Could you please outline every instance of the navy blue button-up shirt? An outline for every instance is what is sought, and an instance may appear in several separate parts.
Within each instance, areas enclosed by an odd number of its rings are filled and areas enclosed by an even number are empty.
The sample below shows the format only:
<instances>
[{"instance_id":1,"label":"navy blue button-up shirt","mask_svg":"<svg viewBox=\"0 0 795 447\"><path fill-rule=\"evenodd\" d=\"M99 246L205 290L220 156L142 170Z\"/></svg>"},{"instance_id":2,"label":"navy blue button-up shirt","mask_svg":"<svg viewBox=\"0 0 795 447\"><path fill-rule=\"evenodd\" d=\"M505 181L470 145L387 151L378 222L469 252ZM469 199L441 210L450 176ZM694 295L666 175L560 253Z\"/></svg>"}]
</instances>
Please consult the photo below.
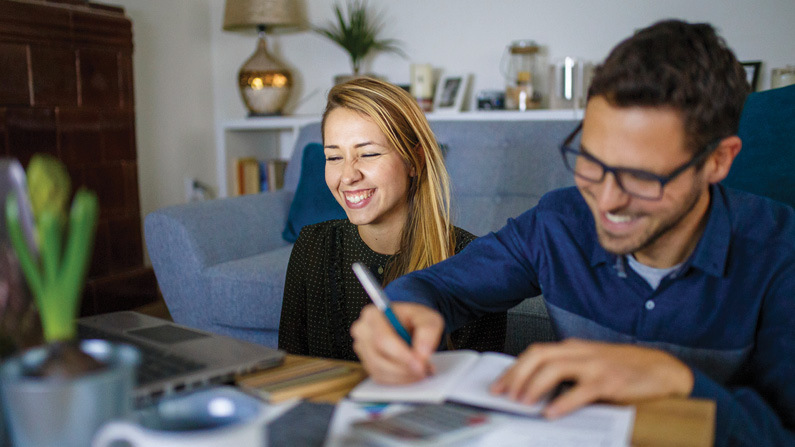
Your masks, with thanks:
<instances>
[{"instance_id":1,"label":"navy blue button-up shirt","mask_svg":"<svg viewBox=\"0 0 795 447\"><path fill-rule=\"evenodd\" d=\"M418 302L439 309L451 330L483 313L509 309L525 298L543 293L554 328L560 338L575 337L608 342L636 344L669 351L691 367L696 378L692 396L710 398L717 402L716 444L795 445L795 218L793 209L777 202L713 184L708 221L700 241L691 256L654 289L620 257L606 251L599 245L591 212L575 187L558 190L545 195L537 206L509 222L501 230L478 239L458 255L429 268L394 280L386 289L393 300Z\"/></svg>"}]
</instances>

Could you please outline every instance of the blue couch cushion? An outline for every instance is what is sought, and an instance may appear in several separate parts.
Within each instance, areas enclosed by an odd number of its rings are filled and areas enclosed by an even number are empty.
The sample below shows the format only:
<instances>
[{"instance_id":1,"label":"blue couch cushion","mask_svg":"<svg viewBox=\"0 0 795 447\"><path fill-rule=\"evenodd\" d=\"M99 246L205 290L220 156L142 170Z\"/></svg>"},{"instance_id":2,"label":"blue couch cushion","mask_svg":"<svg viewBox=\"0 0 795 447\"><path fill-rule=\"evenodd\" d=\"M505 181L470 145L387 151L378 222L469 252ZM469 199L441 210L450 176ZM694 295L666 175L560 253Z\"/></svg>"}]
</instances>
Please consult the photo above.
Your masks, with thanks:
<instances>
[{"instance_id":1,"label":"blue couch cushion","mask_svg":"<svg viewBox=\"0 0 795 447\"><path fill-rule=\"evenodd\" d=\"M283 239L291 243L295 242L303 226L334 219L343 219L347 217L344 211L331 194L325 182L324 171L325 159L322 145L318 143L308 143L303 150L300 177L294 198L289 210L287 223L282 235Z\"/></svg>"},{"instance_id":2,"label":"blue couch cushion","mask_svg":"<svg viewBox=\"0 0 795 447\"><path fill-rule=\"evenodd\" d=\"M795 207L795 124L795 85L791 86L749 94L745 103L739 127L738 135L742 140L742 149L734 161L729 174L723 184L777 200Z\"/></svg>"}]
</instances>

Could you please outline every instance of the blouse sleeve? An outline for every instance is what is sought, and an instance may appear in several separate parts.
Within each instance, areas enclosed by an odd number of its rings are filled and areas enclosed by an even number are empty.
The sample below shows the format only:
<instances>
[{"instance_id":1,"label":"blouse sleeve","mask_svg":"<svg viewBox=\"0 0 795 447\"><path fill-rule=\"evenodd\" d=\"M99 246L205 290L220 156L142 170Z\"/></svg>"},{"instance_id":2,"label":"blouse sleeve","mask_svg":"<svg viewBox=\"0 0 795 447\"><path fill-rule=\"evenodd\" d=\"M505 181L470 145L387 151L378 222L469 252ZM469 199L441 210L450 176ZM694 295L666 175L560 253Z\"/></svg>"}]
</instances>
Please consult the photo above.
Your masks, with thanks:
<instances>
[{"instance_id":1,"label":"blouse sleeve","mask_svg":"<svg viewBox=\"0 0 795 447\"><path fill-rule=\"evenodd\" d=\"M278 336L278 348L292 354L305 355L309 354L307 334L306 284L303 276L307 270L307 253L311 249L310 236L308 232L302 230L292 250L289 261L286 276Z\"/></svg>"}]
</instances>

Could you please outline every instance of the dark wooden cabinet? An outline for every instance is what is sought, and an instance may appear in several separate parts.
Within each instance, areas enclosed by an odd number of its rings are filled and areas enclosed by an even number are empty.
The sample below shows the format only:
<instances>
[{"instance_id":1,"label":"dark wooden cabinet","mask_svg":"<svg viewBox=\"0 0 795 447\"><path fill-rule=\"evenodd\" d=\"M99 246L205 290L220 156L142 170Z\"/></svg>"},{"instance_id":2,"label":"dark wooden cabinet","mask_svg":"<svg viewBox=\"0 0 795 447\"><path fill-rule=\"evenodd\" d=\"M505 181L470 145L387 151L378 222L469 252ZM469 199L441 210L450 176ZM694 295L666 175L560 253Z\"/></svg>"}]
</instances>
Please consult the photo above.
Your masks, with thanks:
<instances>
[{"instance_id":1,"label":"dark wooden cabinet","mask_svg":"<svg viewBox=\"0 0 795 447\"><path fill-rule=\"evenodd\" d=\"M157 286L151 269L144 267L137 167L132 62L132 23L121 8L78 0L42 1L0 0L0 156L16 157L25 167L34 153L49 153L63 160L71 174L74 187L84 186L97 192L101 209L92 264L83 300L82 315L132 308L154 301L157 296Z\"/></svg>"}]
</instances>

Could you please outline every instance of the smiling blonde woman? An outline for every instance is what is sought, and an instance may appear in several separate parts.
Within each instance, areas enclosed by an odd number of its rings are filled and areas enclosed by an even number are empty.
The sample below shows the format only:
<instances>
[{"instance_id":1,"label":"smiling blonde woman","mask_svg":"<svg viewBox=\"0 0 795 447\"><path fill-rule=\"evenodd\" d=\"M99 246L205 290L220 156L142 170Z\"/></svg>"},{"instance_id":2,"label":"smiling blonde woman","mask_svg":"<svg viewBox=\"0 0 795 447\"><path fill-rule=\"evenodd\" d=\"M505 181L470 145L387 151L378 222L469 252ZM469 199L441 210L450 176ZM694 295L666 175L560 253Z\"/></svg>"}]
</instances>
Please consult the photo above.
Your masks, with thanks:
<instances>
[{"instance_id":1,"label":"smiling blonde woman","mask_svg":"<svg viewBox=\"0 0 795 447\"><path fill-rule=\"evenodd\" d=\"M287 273L279 334L279 348L291 353L356 360L349 331L361 309L371 302L351 270L352 262L363 262L384 285L404 274L430 266L457 253L476 237L452 225L450 218L450 188L442 154L424 115L410 95L397 86L371 78L359 78L331 88L322 123L324 152L326 157L325 178L330 191L346 213L347 219L329 221L304 227L293 249ZM446 348L501 351L504 345L506 317L505 312L484 315L476 321L453 332L446 342Z\"/></svg>"}]
</instances>

